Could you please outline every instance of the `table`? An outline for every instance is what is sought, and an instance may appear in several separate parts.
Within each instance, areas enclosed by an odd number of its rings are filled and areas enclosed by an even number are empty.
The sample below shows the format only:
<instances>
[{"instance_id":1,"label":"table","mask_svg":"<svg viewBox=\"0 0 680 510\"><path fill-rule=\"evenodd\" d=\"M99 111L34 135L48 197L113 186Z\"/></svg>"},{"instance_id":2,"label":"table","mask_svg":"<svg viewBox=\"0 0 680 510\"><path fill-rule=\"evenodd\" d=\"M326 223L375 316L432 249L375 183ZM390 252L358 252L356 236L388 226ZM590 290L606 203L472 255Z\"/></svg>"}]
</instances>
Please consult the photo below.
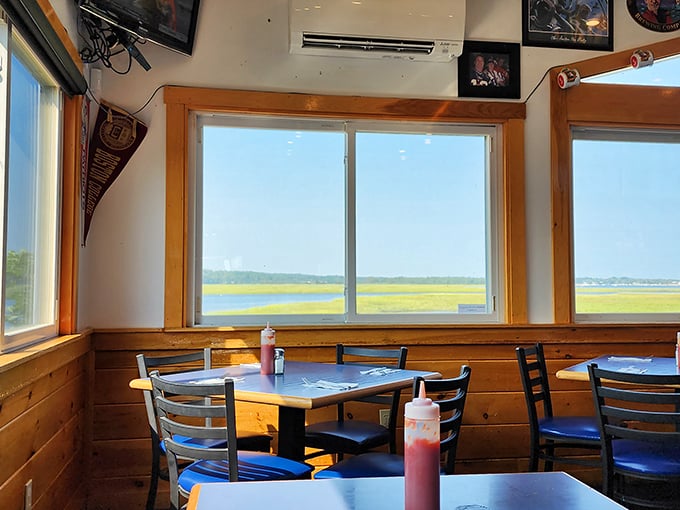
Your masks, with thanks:
<instances>
[{"instance_id":1,"label":"table","mask_svg":"<svg viewBox=\"0 0 680 510\"><path fill-rule=\"evenodd\" d=\"M613 355L604 355L560 370L556 373L557 379L562 379L582 381L589 381L589 377L587 369L589 364L596 363L599 368L614 371L627 370L636 373L642 373L652 375L676 375L680 374L680 370L676 366L675 358Z\"/></svg>"},{"instance_id":2,"label":"table","mask_svg":"<svg viewBox=\"0 0 680 510\"><path fill-rule=\"evenodd\" d=\"M296 509L301 510L390 510L404 509L404 477L386 477L380 478L336 479L287 481L197 484L192 489L186 510L222 510L228 501L229 508L246 508L250 510ZM533 510L620 510L625 508L564 472L538 472L534 473L468 475L449 475L441 477L441 510L525 510L529 508Z\"/></svg>"},{"instance_id":3,"label":"table","mask_svg":"<svg viewBox=\"0 0 680 510\"><path fill-rule=\"evenodd\" d=\"M414 377L419 376L429 379L441 379L441 374L434 372L397 369L381 376L360 373L377 365L334 364L286 361L284 375L260 375L258 364L242 365L179 373L163 376L175 382L193 382L228 377L243 378L234 383L236 400L257 403L275 405L279 407L279 428L278 455L296 460L304 460L305 410L332 405L357 398L411 387ZM313 382L320 380L338 383L357 382L357 387L344 390L330 389L307 386L303 383L303 377ZM132 379L129 384L131 388L151 391L151 381L146 378Z\"/></svg>"}]
</instances>

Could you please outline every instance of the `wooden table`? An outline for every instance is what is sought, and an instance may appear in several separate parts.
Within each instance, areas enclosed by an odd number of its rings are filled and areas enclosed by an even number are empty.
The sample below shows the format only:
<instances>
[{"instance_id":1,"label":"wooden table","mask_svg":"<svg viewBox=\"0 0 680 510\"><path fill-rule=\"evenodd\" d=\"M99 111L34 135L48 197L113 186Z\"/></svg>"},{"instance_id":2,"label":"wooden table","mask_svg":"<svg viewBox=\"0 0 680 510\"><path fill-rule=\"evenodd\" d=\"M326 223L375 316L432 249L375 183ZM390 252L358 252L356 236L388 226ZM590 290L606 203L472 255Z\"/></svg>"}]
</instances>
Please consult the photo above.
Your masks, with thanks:
<instances>
[{"instance_id":1,"label":"wooden table","mask_svg":"<svg viewBox=\"0 0 680 510\"><path fill-rule=\"evenodd\" d=\"M652 375L676 375L680 374L680 370L676 366L675 358L614 355L603 355L558 371L556 375L558 379L564 379L582 381L589 381L587 366L595 362L599 368L614 371L630 371L634 373L642 373Z\"/></svg>"},{"instance_id":2,"label":"wooden table","mask_svg":"<svg viewBox=\"0 0 680 510\"><path fill-rule=\"evenodd\" d=\"M404 477L379 478L336 479L289 481L198 484L192 489L186 510L221 510L227 507L254 510L290 509L303 510L390 510L404 509ZM441 477L441 510L469 509L474 510L582 510L625 510L623 507L578 480L563 472L539 472L535 473L467 475L450 475Z\"/></svg>"},{"instance_id":3,"label":"wooden table","mask_svg":"<svg viewBox=\"0 0 680 510\"><path fill-rule=\"evenodd\" d=\"M257 365L242 365L172 374L163 377L176 382L192 382L228 377L243 378L235 383L235 399L242 401L279 406L279 428L278 455L301 461L304 457L305 413L307 409L312 409L335 404L357 398L411 387L414 377L419 376L430 379L441 378L441 374L434 372L407 370L398 370L382 375L360 374L364 371L377 365L330 364L309 362L286 361L284 375L261 375ZM357 383L357 387L345 390L329 389L308 386L303 383L303 377L312 382L321 380L339 383ZM130 382L130 388L151 391L150 379L135 379Z\"/></svg>"}]
</instances>

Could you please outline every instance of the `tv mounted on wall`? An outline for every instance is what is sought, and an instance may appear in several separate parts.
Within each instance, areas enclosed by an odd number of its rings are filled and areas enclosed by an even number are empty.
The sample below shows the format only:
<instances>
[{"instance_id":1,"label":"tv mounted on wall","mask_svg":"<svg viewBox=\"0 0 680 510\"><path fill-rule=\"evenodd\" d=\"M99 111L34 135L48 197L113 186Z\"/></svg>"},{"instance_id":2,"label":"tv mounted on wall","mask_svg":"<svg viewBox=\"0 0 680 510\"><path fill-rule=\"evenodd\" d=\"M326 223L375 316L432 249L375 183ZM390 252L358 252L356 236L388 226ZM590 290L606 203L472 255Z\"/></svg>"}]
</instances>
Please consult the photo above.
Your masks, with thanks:
<instances>
[{"instance_id":1,"label":"tv mounted on wall","mask_svg":"<svg viewBox=\"0 0 680 510\"><path fill-rule=\"evenodd\" d=\"M123 29L139 37L186 55L192 55L200 0L78 0L79 7L84 11L104 20L110 25Z\"/></svg>"}]
</instances>

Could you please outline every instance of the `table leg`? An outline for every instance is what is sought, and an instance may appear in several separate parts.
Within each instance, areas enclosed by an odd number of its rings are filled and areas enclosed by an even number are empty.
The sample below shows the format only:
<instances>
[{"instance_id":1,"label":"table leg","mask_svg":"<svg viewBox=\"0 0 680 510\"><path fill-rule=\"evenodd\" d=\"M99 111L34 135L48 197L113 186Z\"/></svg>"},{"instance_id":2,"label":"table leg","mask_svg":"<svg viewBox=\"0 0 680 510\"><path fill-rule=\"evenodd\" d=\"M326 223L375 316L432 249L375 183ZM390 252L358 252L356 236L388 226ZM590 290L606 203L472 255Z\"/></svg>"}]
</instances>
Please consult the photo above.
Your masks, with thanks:
<instances>
[{"instance_id":1,"label":"table leg","mask_svg":"<svg viewBox=\"0 0 680 510\"><path fill-rule=\"evenodd\" d=\"M279 409L279 426L278 449L278 455L295 460L304 460L305 409L286 407L281 406Z\"/></svg>"}]
</instances>

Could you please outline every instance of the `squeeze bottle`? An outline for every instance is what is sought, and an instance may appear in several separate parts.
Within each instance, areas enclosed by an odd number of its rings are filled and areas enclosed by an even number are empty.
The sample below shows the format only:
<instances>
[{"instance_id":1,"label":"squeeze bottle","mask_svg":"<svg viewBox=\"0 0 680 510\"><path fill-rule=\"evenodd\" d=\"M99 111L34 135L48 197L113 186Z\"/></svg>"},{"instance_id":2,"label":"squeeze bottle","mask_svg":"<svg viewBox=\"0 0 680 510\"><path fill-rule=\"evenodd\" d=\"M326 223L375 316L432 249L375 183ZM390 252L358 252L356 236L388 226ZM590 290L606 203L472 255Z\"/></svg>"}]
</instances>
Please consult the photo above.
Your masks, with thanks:
<instances>
[{"instance_id":1,"label":"squeeze bottle","mask_svg":"<svg viewBox=\"0 0 680 510\"><path fill-rule=\"evenodd\" d=\"M676 367L680 368L680 332L676 332L676 342L675 353Z\"/></svg>"},{"instance_id":2,"label":"squeeze bottle","mask_svg":"<svg viewBox=\"0 0 680 510\"><path fill-rule=\"evenodd\" d=\"M421 381L418 397L405 404L404 437L405 489L405 510L440 510L440 422L439 406L426 396L425 383Z\"/></svg>"},{"instance_id":3,"label":"squeeze bottle","mask_svg":"<svg viewBox=\"0 0 680 510\"><path fill-rule=\"evenodd\" d=\"M264 375L270 375L274 373L274 359L275 337L275 330L270 327L269 322L267 325L261 332L261 342L260 365L260 373Z\"/></svg>"}]
</instances>

